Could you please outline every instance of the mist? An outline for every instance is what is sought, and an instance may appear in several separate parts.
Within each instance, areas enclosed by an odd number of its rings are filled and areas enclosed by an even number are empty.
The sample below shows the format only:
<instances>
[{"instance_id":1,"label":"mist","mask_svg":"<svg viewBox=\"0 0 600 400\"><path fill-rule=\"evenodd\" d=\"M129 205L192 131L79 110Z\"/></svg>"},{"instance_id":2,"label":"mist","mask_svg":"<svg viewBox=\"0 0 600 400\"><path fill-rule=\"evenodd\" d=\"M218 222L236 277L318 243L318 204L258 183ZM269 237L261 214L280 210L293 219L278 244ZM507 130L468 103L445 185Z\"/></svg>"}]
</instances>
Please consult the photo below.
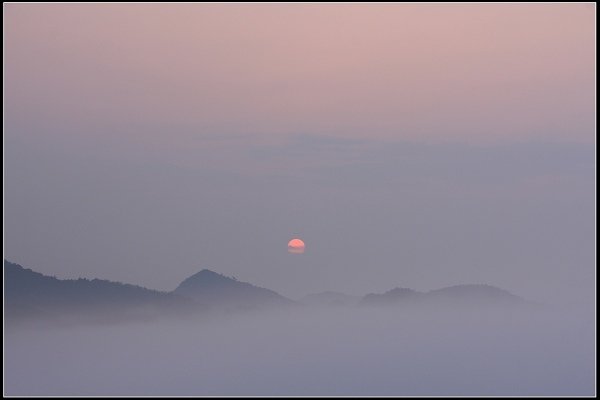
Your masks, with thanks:
<instances>
[{"instance_id":1,"label":"mist","mask_svg":"<svg viewBox=\"0 0 600 400\"><path fill-rule=\"evenodd\" d=\"M214 315L208 318L94 326L86 325L67 328L32 326L8 330L5 339L5 393L9 395L387 395L594 395L594 314L570 309L547 308L492 308L491 307L445 308L301 307L292 311L257 312L231 315Z\"/></svg>"}]
</instances>

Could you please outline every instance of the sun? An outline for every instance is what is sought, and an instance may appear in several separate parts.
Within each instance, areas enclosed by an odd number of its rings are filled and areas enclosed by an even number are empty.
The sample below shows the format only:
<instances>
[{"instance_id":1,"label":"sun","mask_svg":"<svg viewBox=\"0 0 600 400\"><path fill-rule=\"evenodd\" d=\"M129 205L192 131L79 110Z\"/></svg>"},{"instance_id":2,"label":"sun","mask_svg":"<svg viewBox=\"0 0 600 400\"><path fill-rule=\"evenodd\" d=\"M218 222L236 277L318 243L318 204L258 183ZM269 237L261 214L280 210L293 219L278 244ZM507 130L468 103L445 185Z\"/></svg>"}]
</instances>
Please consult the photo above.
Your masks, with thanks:
<instances>
[{"instance_id":1,"label":"sun","mask_svg":"<svg viewBox=\"0 0 600 400\"><path fill-rule=\"evenodd\" d=\"M294 238L288 242L288 252L292 254L300 254L304 253L305 249L305 244L301 239L297 238Z\"/></svg>"}]
</instances>

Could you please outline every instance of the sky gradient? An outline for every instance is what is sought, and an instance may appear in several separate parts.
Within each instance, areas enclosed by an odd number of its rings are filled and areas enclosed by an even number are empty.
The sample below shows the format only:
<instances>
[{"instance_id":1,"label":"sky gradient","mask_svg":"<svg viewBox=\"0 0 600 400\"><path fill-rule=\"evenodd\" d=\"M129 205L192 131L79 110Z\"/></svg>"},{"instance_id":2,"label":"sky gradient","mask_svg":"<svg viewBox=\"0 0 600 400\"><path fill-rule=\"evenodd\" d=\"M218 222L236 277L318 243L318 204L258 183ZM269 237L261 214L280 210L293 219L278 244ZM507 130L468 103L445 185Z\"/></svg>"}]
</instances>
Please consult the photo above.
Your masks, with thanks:
<instances>
[{"instance_id":1,"label":"sky gradient","mask_svg":"<svg viewBox=\"0 0 600 400\"><path fill-rule=\"evenodd\" d=\"M292 298L326 289L361 294L400 286L426 290L461 283L489 283L537 301L590 301L594 295L595 261L595 6L591 4L352 4L8 4L4 6L4 98L5 258L57 277L99 277L170 291L188 276L206 267L277 291ZM305 240L307 251L301 255L288 254L287 243L293 236Z\"/></svg>"}]
</instances>

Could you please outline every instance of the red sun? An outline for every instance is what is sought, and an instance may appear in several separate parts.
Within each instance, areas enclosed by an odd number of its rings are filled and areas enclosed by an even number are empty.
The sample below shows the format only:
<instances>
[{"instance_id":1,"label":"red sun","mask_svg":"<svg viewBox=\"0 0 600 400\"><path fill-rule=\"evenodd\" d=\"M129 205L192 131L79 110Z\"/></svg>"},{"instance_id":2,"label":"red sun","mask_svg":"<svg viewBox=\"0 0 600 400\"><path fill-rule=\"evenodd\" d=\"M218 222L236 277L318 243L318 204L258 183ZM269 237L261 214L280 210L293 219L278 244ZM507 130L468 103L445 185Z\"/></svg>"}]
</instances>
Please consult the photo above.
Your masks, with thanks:
<instances>
[{"instance_id":1,"label":"red sun","mask_svg":"<svg viewBox=\"0 0 600 400\"><path fill-rule=\"evenodd\" d=\"M300 254L304 253L305 249L305 244L301 239L295 238L288 242L288 252L292 254Z\"/></svg>"}]
</instances>

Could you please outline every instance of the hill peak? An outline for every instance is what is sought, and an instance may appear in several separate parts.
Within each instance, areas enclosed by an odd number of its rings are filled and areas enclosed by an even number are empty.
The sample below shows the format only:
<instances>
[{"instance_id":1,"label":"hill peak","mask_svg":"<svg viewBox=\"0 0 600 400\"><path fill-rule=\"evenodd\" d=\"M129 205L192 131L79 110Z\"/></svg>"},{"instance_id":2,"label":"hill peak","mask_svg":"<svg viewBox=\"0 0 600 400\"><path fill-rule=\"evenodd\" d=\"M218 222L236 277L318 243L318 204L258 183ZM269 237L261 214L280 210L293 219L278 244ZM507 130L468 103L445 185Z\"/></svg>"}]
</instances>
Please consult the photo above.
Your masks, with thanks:
<instances>
[{"instance_id":1,"label":"hill peak","mask_svg":"<svg viewBox=\"0 0 600 400\"><path fill-rule=\"evenodd\" d=\"M198 272L185 279L182 283L187 282L199 282L201 281L213 283L220 282L237 282L236 278L232 276L227 276L223 274L218 273L209 269L203 269Z\"/></svg>"},{"instance_id":2,"label":"hill peak","mask_svg":"<svg viewBox=\"0 0 600 400\"><path fill-rule=\"evenodd\" d=\"M191 276L218 276L225 277L225 275L218 273L209 269L202 269L197 273Z\"/></svg>"},{"instance_id":3,"label":"hill peak","mask_svg":"<svg viewBox=\"0 0 600 400\"><path fill-rule=\"evenodd\" d=\"M185 296L206 304L234 304L244 306L249 306L267 303L293 303L288 299L271 290L258 287L246 282L239 281L234 277L229 277L207 269L202 270L182 281L173 293Z\"/></svg>"}]
</instances>

